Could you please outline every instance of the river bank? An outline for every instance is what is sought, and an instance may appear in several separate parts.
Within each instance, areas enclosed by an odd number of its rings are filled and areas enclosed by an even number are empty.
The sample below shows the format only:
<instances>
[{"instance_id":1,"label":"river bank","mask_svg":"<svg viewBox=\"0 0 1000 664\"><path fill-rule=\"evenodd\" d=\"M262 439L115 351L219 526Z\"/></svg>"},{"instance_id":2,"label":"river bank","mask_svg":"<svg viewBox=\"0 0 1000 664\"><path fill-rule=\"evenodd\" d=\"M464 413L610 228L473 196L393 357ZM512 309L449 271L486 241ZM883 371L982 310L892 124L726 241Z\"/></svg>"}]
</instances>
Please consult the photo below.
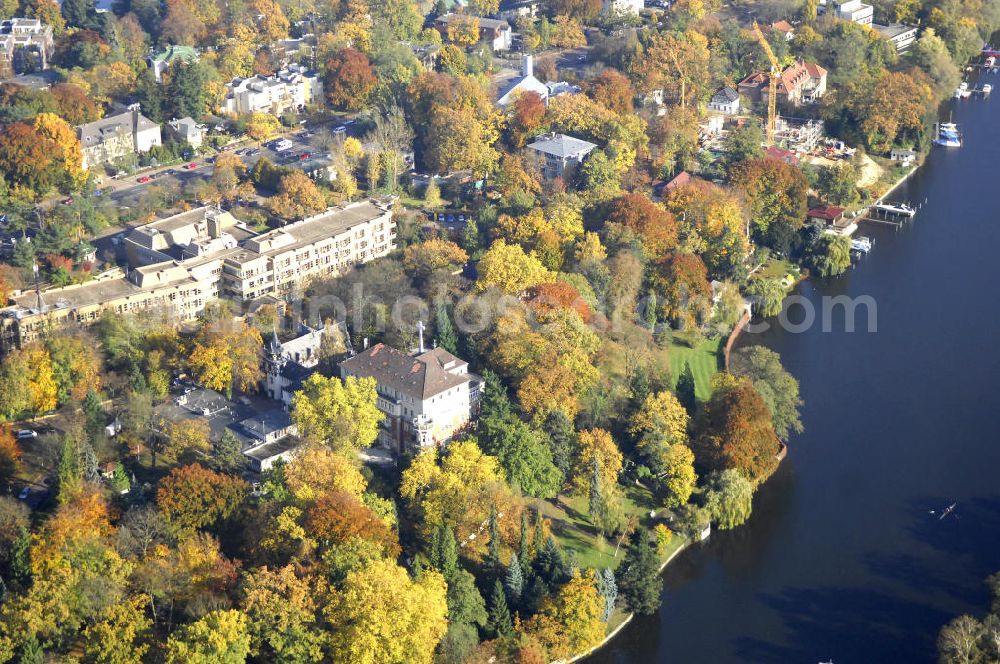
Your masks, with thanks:
<instances>
[{"instance_id":1,"label":"river bank","mask_svg":"<svg viewBox=\"0 0 1000 664\"><path fill-rule=\"evenodd\" d=\"M804 433L796 437L795 451L755 496L753 517L738 530L717 532L702 546L690 547L665 570L664 610L656 617L638 617L610 645L590 657L593 664L627 664L663 661L760 662L817 661L904 661L930 664L935 660L934 640L940 627L955 615L977 611L990 600L982 579L1000 567L1000 499L994 477L1000 450L986 443L1000 399L993 388L1000 351L990 337L997 326L996 307L983 306L981 290L967 287L990 279L993 248L1000 240L991 181L1000 138L989 101L955 103L955 119L966 129L967 143L959 150L938 149L891 188L893 199L927 201L915 220L899 229L872 226L879 251L837 279L809 278L795 292L819 312L826 296L867 297L877 304L877 333L868 333L864 321L850 334L839 321L792 332L773 324L767 332L744 332L734 346L761 344L775 350L802 387ZM958 501L961 519L938 521L927 513Z\"/></svg>"}]
</instances>

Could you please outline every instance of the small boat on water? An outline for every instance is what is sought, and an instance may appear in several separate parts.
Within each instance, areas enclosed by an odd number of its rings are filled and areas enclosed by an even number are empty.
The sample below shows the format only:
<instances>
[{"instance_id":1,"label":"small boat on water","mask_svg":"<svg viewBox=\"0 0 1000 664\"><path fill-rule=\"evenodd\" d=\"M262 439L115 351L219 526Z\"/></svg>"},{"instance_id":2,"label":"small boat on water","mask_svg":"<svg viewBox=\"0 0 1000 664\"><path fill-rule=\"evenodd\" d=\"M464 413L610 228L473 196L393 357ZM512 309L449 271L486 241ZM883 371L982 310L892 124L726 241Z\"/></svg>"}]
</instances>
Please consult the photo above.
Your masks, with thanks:
<instances>
[{"instance_id":1,"label":"small boat on water","mask_svg":"<svg viewBox=\"0 0 1000 664\"><path fill-rule=\"evenodd\" d=\"M961 139L957 125L951 122L938 124L938 137L933 142L937 145L945 147L961 147Z\"/></svg>"},{"instance_id":2,"label":"small boat on water","mask_svg":"<svg viewBox=\"0 0 1000 664\"><path fill-rule=\"evenodd\" d=\"M905 204L879 203L873 206L877 210L890 214L901 216L913 217L916 213L915 209Z\"/></svg>"},{"instance_id":3,"label":"small boat on water","mask_svg":"<svg viewBox=\"0 0 1000 664\"><path fill-rule=\"evenodd\" d=\"M992 89L992 85L990 84L984 84L982 88L982 94L985 96L989 96L991 93Z\"/></svg>"}]
</instances>

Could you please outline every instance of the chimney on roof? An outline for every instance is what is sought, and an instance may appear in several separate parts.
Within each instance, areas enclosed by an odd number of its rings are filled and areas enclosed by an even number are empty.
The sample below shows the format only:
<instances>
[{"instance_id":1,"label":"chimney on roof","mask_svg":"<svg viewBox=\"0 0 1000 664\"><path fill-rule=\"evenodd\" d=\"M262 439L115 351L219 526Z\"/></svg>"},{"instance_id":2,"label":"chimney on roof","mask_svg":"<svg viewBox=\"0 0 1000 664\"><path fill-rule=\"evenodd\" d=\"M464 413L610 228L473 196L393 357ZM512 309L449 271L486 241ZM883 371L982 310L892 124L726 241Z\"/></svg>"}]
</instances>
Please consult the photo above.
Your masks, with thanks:
<instances>
[{"instance_id":1,"label":"chimney on roof","mask_svg":"<svg viewBox=\"0 0 1000 664\"><path fill-rule=\"evenodd\" d=\"M533 76L533 57L530 53L523 56L523 76L528 77Z\"/></svg>"},{"instance_id":2,"label":"chimney on roof","mask_svg":"<svg viewBox=\"0 0 1000 664\"><path fill-rule=\"evenodd\" d=\"M419 351L421 354L425 352L423 334L425 327L422 321L418 321L417 326L419 341Z\"/></svg>"}]
</instances>

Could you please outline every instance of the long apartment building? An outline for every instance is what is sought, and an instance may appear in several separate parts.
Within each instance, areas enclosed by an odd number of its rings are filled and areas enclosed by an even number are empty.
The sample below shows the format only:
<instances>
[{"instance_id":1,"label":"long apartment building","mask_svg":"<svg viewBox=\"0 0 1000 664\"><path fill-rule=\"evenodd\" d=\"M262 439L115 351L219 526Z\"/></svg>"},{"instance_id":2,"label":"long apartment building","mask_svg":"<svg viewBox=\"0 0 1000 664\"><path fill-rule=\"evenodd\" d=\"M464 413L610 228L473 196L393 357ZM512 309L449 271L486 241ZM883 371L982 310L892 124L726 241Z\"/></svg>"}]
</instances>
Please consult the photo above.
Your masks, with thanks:
<instances>
[{"instance_id":1,"label":"long apartment building","mask_svg":"<svg viewBox=\"0 0 1000 664\"><path fill-rule=\"evenodd\" d=\"M48 290L16 292L7 307L0 311L0 345L5 349L22 346L39 338L46 330L87 325L97 321L105 311L128 313L150 311L176 322L195 319L210 302L221 297L243 303L267 296L281 299L313 278L338 274L353 266L389 254L395 247L396 231L390 208L374 201L365 201L332 208L320 214L262 234L257 234L229 213L214 207L198 208L136 228L125 237L124 246L130 269L126 272L117 268L83 284Z\"/></svg>"}]
</instances>

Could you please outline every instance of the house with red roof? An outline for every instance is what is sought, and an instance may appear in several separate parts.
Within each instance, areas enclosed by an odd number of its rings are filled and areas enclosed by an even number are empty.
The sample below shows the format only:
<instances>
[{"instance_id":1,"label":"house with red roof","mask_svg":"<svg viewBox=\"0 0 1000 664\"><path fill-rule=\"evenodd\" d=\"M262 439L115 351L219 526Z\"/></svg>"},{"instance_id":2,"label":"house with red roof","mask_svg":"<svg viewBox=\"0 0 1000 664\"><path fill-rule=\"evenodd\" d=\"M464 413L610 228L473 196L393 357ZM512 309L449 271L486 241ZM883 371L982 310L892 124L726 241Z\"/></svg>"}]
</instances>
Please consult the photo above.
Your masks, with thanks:
<instances>
[{"instance_id":1,"label":"house with red roof","mask_svg":"<svg viewBox=\"0 0 1000 664\"><path fill-rule=\"evenodd\" d=\"M795 106L814 103L825 95L827 83L827 70L817 64L799 60L782 71L777 84L778 101L790 104ZM769 73L756 72L743 79L738 85L738 92L756 102L767 103L769 91Z\"/></svg>"}]
</instances>

